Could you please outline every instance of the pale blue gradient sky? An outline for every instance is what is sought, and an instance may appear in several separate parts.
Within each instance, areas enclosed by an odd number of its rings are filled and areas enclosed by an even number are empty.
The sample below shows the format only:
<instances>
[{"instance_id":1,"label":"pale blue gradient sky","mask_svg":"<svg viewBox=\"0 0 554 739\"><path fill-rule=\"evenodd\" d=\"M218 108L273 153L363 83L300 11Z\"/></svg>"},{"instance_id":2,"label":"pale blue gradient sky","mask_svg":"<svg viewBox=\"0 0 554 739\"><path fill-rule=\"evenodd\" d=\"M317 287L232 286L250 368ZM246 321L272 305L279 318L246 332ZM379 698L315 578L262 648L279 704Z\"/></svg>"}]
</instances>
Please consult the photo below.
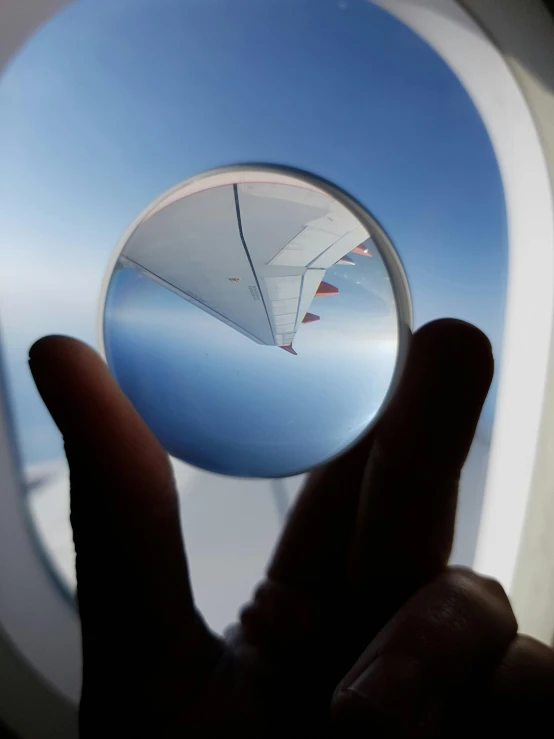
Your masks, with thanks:
<instances>
[{"instance_id":1,"label":"pale blue gradient sky","mask_svg":"<svg viewBox=\"0 0 554 739\"><path fill-rule=\"evenodd\" d=\"M117 271L110 285L105 318L105 342L107 358L121 386L171 454L211 471L261 477L289 476L302 472L333 456L356 440L378 412L392 379L396 359L397 325L390 283L385 280L384 266L376 253L372 258L354 255L355 266L334 265L324 277L340 288L339 294L313 300L311 308L322 320L300 327L293 344L298 356L283 352L279 347L261 345L129 267Z\"/></svg>"}]
</instances>

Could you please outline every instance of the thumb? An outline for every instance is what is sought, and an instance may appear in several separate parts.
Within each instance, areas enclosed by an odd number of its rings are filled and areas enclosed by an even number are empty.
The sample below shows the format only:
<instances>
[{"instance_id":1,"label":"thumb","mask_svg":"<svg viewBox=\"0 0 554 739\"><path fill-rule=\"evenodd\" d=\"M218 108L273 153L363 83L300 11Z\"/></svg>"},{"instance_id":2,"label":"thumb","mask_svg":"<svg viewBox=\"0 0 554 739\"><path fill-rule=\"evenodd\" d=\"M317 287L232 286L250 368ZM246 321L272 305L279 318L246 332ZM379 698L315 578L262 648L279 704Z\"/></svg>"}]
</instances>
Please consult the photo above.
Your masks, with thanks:
<instances>
[{"instance_id":1,"label":"thumb","mask_svg":"<svg viewBox=\"0 0 554 739\"><path fill-rule=\"evenodd\" d=\"M143 698L144 708L150 700L158 704L158 712L171 703L172 691L169 681L180 682L180 691L197 681L219 653L219 642L212 636L195 610L180 527L178 500L168 457L115 382L101 358L85 344L66 337L54 336L39 340L30 350L30 367L39 392L63 436L70 470L71 496L71 517L76 553L77 593L82 629L83 655L83 706L102 690L102 711L94 710L105 716L110 710L110 695L117 704L116 716L122 713L127 695L132 709Z\"/></svg>"},{"instance_id":2,"label":"thumb","mask_svg":"<svg viewBox=\"0 0 554 739\"><path fill-rule=\"evenodd\" d=\"M439 575L409 600L377 636L338 687L333 700L333 715L340 726L367 729L371 728L375 737L419 737L454 736L455 720L465 699L467 686L491 676L516 636L517 624L508 600L500 585L480 577L468 570L452 568Z\"/></svg>"}]
</instances>

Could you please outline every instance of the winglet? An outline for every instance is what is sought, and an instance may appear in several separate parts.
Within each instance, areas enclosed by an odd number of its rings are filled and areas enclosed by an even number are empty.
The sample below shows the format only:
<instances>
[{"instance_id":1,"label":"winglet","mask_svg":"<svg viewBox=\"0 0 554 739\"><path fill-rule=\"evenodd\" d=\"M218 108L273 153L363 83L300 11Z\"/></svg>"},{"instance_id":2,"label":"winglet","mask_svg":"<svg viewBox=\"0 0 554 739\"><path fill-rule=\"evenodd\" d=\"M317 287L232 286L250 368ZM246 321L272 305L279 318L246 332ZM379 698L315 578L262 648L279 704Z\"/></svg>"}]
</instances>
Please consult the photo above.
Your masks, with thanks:
<instances>
[{"instance_id":1,"label":"winglet","mask_svg":"<svg viewBox=\"0 0 554 739\"><path fill-rule=\"evenodd\" d=\"M367 256L371 257L372 255L371 251L366 247L362 244L354 248L351 253Z\"/></svg>"},{"instance_id":2,"label":"winglet","mask_svg":"<svg viewBox=\"0 0 554 739\"><path fill-rule=\"evenodd\" d=\"M292 354L296 356L297 356L297 352L293 349L292 344L287 345L279 347Z\"/></svg>"}]
</instances>

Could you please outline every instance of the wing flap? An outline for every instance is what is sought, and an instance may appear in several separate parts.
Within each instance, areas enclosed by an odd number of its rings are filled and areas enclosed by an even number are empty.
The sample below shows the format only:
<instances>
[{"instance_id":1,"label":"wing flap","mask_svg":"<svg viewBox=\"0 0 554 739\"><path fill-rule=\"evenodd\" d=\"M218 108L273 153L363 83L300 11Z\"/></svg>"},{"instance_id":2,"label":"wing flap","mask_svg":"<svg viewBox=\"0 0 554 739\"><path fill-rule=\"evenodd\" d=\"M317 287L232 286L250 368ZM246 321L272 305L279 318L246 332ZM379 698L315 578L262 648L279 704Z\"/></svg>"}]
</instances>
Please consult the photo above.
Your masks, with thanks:
<instances>
[{"instance_id":1,"label":"wing flap","mask_svg":"<svg viewBox=\"0 0 554 739\"><path fill-rule=\"evenodd\" d=\"M359 225L356 228L344 234L337 240L325 251L319 255L310 265L310 267L328 269L369 237L369 233L365 230L363 226Z\"/></svg>"},{"instance_id":2,"label":"wing flap","mask_svg":"<svg viewBox=\"0 0 554 739\"><path fill-rule=\"evenodd\" d=\"M299 234L282 249L269 263L270 266L306 267L320 255L322 251L328 249L336 240L336 236L332 233L307 225L301 230Z\"/></svg>"},{"instance_id":3,"label":"wing flap","mask_svg":"<svg viewBox=\"0 0 554 739\"><path fill-rule=\"evenodd\" d=\"M274 344L273 330L258 285L258 281L240 236L233 187L227 186L201 192L175 202L154 215L141 225L129 239L122 253L151 277L161 281L168 288L252 338L264 344Z\"/></svg>"}]
</instances>

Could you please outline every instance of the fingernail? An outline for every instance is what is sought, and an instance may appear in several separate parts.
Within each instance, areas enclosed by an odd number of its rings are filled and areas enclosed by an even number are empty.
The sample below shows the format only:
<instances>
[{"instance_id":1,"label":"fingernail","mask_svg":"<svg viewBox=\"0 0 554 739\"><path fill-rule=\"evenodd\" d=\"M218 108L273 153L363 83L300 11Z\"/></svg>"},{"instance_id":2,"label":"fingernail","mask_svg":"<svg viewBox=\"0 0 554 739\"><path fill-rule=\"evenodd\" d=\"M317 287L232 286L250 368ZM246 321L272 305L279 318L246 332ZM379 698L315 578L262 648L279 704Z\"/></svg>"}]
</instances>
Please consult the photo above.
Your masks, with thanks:
<instances>
[{"instance_id":1,"label":"fingernail","mask_svg":"<svg viewBox=\"0 0 554 739\"><path fill-rule=\"evenodd\" d=\"M418 661L407 655L397 654L388 654L376 658L354 681L345 691L357 707L362 711L384 725L397 728L414 728L435 723L438 715L438 698L429 679L422 669Z\"/></svg>"}]
</instances>

